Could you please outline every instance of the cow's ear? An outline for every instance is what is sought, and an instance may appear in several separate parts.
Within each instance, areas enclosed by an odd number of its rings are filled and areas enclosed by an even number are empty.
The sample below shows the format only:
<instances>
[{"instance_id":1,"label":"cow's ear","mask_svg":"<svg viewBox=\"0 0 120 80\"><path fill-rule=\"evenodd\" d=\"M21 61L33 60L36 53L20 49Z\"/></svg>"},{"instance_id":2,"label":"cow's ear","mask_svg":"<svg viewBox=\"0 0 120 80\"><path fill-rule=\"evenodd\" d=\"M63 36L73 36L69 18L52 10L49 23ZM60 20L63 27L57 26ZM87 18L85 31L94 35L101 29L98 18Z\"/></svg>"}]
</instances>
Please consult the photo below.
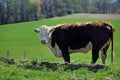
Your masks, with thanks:
<instances>
[{"instance_id":1,"label":"cow's ear","mask_svg":"<svg viewBox=\"0 0 120 80\"><path fill-rule=\"evenodd\" d=\"M55 28L53 26L51 29L50 27L49 33L51 33L55 31Z\"/></svg>"},{"instance_id":2,"label":"cow's ear","mask_svg":"<svg viewBox=\"0 0 120 80\"><path fill-rule=\"evenodd\" d=\"M39 29L35 29L33 30L37 33L39 33Z\"/></svg>"}]
</instances>

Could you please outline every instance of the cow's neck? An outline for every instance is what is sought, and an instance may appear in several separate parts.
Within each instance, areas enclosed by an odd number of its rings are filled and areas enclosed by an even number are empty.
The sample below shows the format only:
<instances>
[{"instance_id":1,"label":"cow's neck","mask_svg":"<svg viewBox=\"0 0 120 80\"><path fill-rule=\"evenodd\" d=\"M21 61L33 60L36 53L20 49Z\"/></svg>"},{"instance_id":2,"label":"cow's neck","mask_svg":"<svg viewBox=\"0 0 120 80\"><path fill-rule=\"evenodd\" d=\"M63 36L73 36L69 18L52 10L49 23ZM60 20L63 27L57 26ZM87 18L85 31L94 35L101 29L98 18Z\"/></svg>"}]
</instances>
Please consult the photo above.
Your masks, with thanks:
<instances>
[{"instance_id":1,"label":"cow's neck","mask_svg":"<svg viewBox=\"0 0 120 80\"><path fill-rule=\"evenodd\" d=\"M51 44L51 39L52 41L51 35L48 40L47 46L50 48L52 47Z\"/></svg>"}]
</instances>

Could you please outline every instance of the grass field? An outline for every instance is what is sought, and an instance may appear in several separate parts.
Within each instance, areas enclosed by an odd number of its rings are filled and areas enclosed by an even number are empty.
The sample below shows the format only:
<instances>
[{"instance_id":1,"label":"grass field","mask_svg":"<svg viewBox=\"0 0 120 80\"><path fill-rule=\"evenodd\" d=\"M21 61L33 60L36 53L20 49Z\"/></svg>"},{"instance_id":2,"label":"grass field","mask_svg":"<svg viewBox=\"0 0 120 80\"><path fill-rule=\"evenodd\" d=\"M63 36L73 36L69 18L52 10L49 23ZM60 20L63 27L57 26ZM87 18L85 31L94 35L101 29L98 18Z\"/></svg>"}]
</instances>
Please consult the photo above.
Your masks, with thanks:
<instances>
[{"instance_id":1,"label":"grass field","mask_svg":"<svg viewBox=\"0 0 120 80\"><path fill-rule=\"evenodd\" d=\"M6 57L7 51L9 51L9 57L12 58L16 59L18 61L23 58L24 53L26 53L26 58L30 60L37 59L38 59L39 63L41 61L55 62L64 63L63 59L54 57L53 55L46 46L40 43L39 39L39 35L38 35L34 32L34 28L39 27L42 25L53 26L59 24L66 23L83 22L100 20L98 19L82 19L76 18L78 19L73 18L69 19L56 19L52 18L54 19L46 19L39 21L26 22L13 24L0 25L0 56L5 57ZM4 63L0 62L0 80L65 80L63 79L69 80L71 79L76 80L80 79L87 80L91 80L89 79L96 80L105 80L106 78L110 78L113 80L118 80L120 77L120 56L119 52L120 46L120 36L119 38L120 31L120 27L119 29L120 24L120 20L107 20L99 19L103 21L108 21L112 23L115 28L114 39L115 57L114 66L111 66L110 58L111 60L110 54L111 52L109 47L108 54L108 56L106 62L106 66L110 67L111 69L108 70L102 69L95 73L94 72L90 72L87 68L83 68L78 70L72 71L74 72L67 71L57 72L59 71L36 70L26 69L28 70L21 68L16 68L16 65L5 66L8 64L2 64ZM72 54L71 57L71 62L74 63L83 63L90 64L91 58L91 52L87 53L89 54ZM101 58L100 57L96 64L100 64L101 62Z\"/></svg>"}]
</instances>

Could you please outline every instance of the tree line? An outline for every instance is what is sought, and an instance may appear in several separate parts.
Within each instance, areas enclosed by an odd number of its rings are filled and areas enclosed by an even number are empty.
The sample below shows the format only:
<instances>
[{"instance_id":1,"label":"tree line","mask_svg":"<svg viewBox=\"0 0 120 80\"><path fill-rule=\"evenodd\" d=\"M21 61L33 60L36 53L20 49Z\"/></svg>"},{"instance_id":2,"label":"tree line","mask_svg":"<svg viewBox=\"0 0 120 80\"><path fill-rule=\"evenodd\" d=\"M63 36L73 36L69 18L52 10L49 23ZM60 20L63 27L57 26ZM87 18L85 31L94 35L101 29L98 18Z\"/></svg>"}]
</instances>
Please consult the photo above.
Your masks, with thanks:
<instances>
[{"instance_id":1,"label":"tree line","mask_svg":"<svg viewBox=\"0 0 120 80\"><path fill-rule=\"evenodd\" d=\"M106 14L104 13L120 14L120 0L0 0L0 24L14 23L21 22L36 20L40 20L44 18L49 18L57 16L62 16L75 13L99 13Z\"/></svg>"}]
</instances>

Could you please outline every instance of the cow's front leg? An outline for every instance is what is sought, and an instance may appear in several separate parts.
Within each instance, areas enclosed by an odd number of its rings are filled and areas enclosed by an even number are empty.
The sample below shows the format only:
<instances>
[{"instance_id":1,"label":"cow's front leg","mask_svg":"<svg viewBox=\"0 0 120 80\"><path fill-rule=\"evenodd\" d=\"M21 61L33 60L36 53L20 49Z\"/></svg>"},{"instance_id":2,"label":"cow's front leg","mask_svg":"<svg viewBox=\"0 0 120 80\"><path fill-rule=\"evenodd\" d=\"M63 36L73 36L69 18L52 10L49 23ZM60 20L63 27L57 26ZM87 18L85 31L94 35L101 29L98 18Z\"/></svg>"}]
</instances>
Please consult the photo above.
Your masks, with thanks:
<instances>
[{"instance_id":1,"label":"cow's front leg","mask_svg":"<svg viewBox=\"0 0 120 80\"><path fill-rule=\"evenodd\" d=\"M62 51L62 55L65 62L66 63L70 63L70 57L69 53L67 49L63 49Z\"/></svg>"}]
</instances>

